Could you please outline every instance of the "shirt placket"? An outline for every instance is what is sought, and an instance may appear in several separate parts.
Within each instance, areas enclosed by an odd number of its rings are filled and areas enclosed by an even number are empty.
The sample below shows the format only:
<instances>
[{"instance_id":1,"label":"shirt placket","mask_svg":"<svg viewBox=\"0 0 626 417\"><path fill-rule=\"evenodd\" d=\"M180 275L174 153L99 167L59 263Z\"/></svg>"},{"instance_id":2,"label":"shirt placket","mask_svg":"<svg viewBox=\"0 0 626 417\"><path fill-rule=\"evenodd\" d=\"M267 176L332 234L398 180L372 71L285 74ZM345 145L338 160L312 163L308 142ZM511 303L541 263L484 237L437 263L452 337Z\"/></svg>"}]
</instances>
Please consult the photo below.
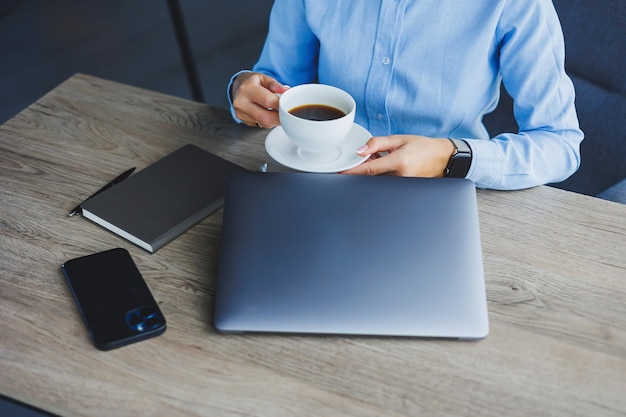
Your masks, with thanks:
<instances>
[{"instance_id":1,"label":"shirt placket","mask_svg":"<svg viewBox=\"0 0 626 417\"><path fill-rule=\"evenodd\" d=\"M399 38L405 14L406 0L383 0L380 9L370 70L366 83L366 107L370 129L374 135L391 134L391 123L386 102L394 98L390 96L390 90L393 73L394 61Z\"/></svg>"}]
</instances>

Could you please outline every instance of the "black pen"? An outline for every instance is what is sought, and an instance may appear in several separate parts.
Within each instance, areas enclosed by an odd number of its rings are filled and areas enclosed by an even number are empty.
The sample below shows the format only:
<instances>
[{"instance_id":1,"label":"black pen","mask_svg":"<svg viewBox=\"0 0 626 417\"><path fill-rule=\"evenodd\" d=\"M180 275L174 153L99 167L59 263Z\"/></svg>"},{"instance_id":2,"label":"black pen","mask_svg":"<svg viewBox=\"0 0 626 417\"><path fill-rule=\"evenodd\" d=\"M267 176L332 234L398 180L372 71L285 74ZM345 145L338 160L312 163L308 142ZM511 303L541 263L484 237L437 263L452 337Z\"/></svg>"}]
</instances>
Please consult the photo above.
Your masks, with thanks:
<instances>
[{"instance_id":1,"label":"black pen","mask_svg":"<svg viewBox=\"0 0 626 417\"><path fill-rule=\"evenodd\" d=\"M82 214L82 210L81 205L91 198L118 183L119 183L128 177L134 172L135 168L133 167L123 173L107 184L95 193L88 198L82 202L72 210L69 212L68 217L71 217L77 214Z\"/></svg>"}]
</instances>

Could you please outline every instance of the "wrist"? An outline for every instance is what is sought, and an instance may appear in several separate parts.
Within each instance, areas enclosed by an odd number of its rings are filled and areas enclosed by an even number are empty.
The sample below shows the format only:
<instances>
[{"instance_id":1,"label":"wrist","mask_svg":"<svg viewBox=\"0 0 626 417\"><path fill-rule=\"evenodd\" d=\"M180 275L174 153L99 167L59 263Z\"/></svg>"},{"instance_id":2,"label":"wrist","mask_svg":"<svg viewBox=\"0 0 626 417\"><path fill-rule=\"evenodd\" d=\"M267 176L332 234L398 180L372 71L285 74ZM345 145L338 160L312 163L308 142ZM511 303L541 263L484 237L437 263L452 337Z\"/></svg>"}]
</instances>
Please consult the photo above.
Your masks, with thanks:
<instances>
[{"instance_id":1,"label":"wrist","mask_svg":"<svg viewBox=\"0 0 626 417\"><path fill-rule=\"evenodd\" d=\"M245 77L245 75L249 74L253 71L247 70L241 70L232 76L229 85L228 92L231 103L234 97L234 94L238 89L240 85Z\"/></svg>"},{"instance_id":2,"label":"wrist","mask_svg":"<svg viewBox=\"0 0 626 417\"><path fill-rule=\"evenodd\" d=\"M438 160L437 169L437 176L441 177L445 176L447 166L448 166L451 156L456 152L456 148L452 142L446 138L441 138L440 143L440 148L441 150L439 154L440 156Z\"/></svg>"}]
</instances>

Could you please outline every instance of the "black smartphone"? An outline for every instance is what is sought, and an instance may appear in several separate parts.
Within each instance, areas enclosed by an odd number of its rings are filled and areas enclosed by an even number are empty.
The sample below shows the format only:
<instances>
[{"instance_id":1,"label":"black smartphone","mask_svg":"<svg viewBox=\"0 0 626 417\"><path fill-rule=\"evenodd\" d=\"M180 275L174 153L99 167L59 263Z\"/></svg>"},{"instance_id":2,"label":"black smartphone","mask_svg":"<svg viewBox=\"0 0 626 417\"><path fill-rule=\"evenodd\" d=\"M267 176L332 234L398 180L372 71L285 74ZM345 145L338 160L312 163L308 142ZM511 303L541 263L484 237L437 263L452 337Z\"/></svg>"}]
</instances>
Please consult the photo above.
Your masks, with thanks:
<instances>
[{"instance_id":1,"label":"black smartphone","mask_svg":"<svg viewBox=\"0 0 626 417\"><path fill-rule=\"evenodd\" d=\"M129 252L121 247L69 260L62 265L63 272L91 337L96 347L101 350L109 350L160 335L166 330L166 322L164 317Z\"/></svg>"}]
</instances>

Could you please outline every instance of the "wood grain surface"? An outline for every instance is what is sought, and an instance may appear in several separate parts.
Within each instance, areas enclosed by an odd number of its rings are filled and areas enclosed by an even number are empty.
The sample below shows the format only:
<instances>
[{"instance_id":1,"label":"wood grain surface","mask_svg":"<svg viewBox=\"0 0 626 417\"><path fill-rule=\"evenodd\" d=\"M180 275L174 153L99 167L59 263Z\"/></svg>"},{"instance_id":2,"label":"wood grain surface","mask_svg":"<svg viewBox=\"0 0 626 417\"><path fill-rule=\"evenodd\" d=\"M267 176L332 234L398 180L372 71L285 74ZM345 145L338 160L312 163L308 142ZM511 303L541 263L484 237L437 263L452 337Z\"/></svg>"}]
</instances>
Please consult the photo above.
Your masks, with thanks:
<instances>
[{"instance_id":1,"label":"wood grain surface","mask_svg":"<svg viewBox=\"0 0 626 417\"><path fill-rule=\"evenodd\" d=\"M0 127L0 393L63 416L530 416L624 416L626 407L626 206L547 187L511 192L478 190L478 201L491 330L487 339L475 342L405 338L217 334L211 324L222 212L217 212L157 252L148 253L80 217L67 218L70 208L129 167L143 168L186 143L192 143L252 170L268 161L271 170L285 170L268 157L262 144L268 131L235 125L226 110L77 74ZM94 349L59 267L65 260L114 247L128 248L168 321L168 329L163 336L105 353Z\"/></svg>"}]
</instances>

